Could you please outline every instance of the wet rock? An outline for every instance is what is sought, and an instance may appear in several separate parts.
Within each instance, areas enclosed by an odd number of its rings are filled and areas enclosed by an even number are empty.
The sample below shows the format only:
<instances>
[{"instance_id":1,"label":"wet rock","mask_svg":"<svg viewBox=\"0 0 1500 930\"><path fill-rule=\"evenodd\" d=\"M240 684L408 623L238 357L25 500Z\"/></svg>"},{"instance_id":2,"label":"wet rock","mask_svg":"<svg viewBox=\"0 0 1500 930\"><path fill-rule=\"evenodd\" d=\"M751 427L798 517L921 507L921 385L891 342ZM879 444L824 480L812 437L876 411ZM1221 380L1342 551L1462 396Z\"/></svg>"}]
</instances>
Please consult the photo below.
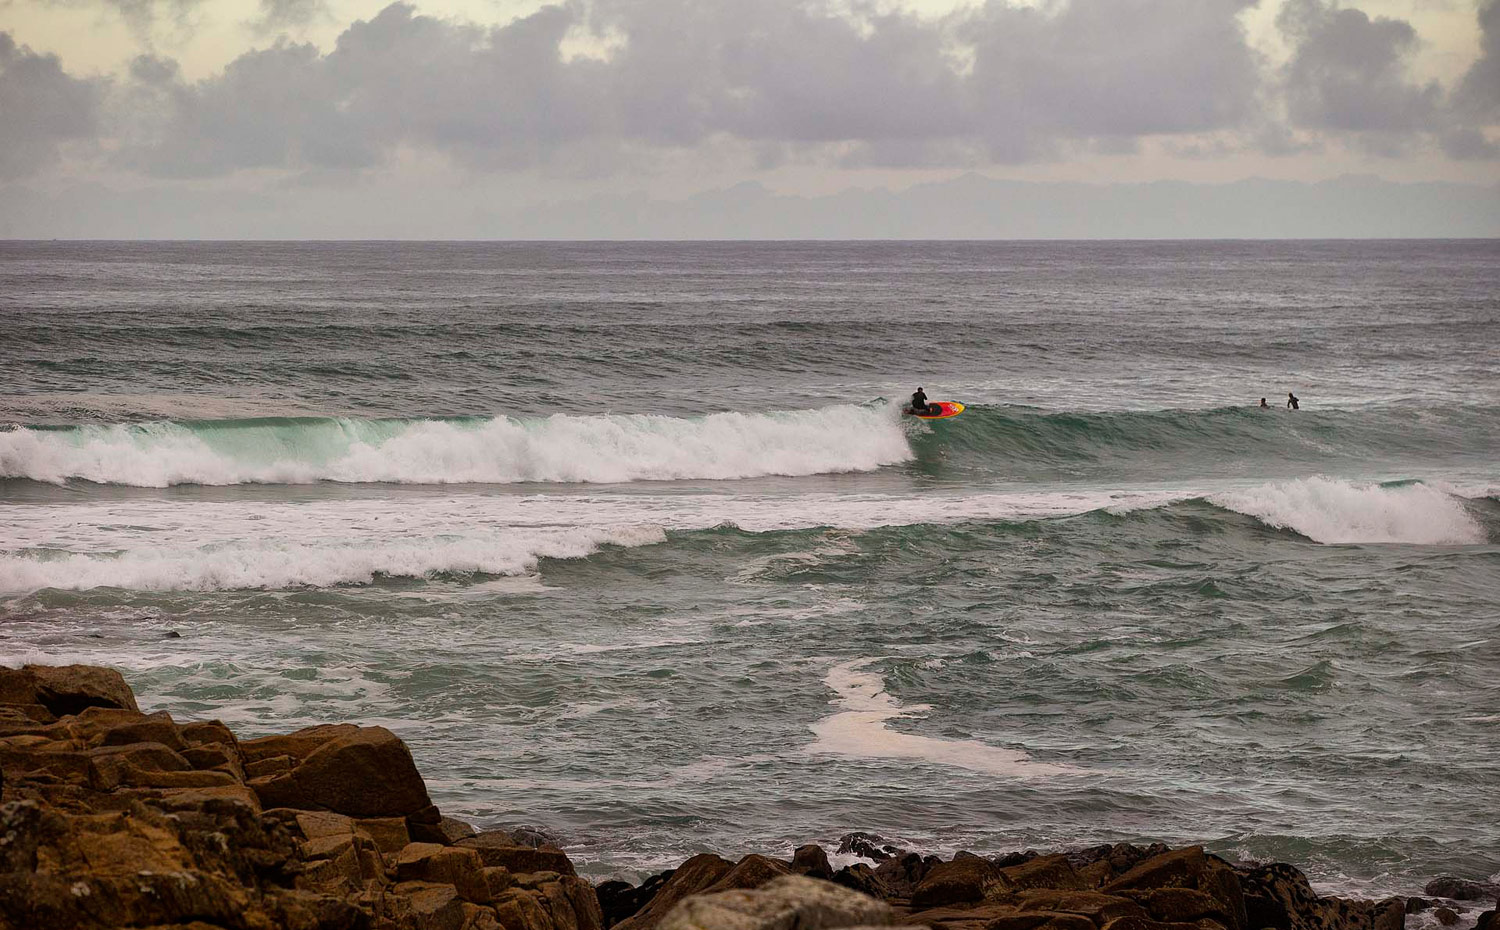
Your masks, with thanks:
<instances>
[{"instance_id":1,"label":"wet rock","mask_svg":"<svg viewBox=\"0 0 1500 930\"><path fill-rule=\"evenodd\" d=\"M882 899L891 897L889 890L870 867L862 863L857 863L841 869L833 875L832 882L870 896Z\"/></svg>"},{"instance_id":2,"label":"wet rock","mask_svg":"<svg viewBox=\"0 0 1500 930\"><path fill-rule=\"evenodd\" d=\"M688 897L677 904L658 925L663 930L802 930L830 930L836 928L887 926L893 921L890 908L882 902L826 882L792 875L779 877L756 889L739 889Z\"/></svg>"},{"instance_id":3,"label":"wet rock","mask_svg":"<svg viewBox=\"0 0 1500 930\"><path fill-rule=\"evenodd\" d=\"M0 668L0 704L40 705L56 717L76 714L89 707L116 708L139 712L139 708L130 689L119 672L110 669L79 665L63 666L26 665L19 669Z\"/></svg>"},{"instance_id":4,"label":"wet rock","mask_svg":"<svg viewBox=\"0 0 1500 930\"><path fill-rule=\"evenodd\" d=\"M1500 896L1500 884L1462 879L1454 876L1443 876L1430 881L1424 888L1424 894L1431 896L1457 900L1473 901L1482 900L1493 900Z\"/></svg>"},{"instance_id":5,"label":"wet rock","mask_svg":"<svg viewBox=\"0 0 1500 930\"><path fill-rule=\"evenodd\" d=\"M1090 930L1096 926L1092 921L1079 915L1063 912L1037 911L1019 911L994 918L984 924L985 930ZM1124 920L1131 920L1136 918L1124 918Z\"/></svg>"},{"instance_id":6,"label":"wet rock","mask_svg":"<svg viewBox=\"0 0 1500 930\"><path fill-rule=\"evenodd\" d=\"M513 873L521 873L549 871L572 876L576 874L574 867L564 852L556 847L544 846L537 848L515 845L510 834L503 831L485 831L474 836L461 839L454 845L475 850L485 866L503 866Z\"/></svg>"},{"instance_id":7,"label":"wet rock","mask_svg":"<svg viewBox=\"0 0 1500 930\"><path fill-rule=\"evenodd\" d=\"M1002 854L991 859L998 868L1006 868L1024 864L1038 857L1039 853L1033 850L1015 851Z\"/></svg>"},{"instance_id":8,"label":"wet rock","mask_svg":"<svg viewBox=\"0 0 1500 930\"><path fill-rule=\"evenodd\" d=\"M1474 930L1500 930L1500 921L1496 921L1497 910L1491 910L1482 913L1478 916Z\"/></svg>"},{"instance_id":9,"label":"wet rock","mask_svg":"<svg viewBox=\"0 0 1500 930\"><path fill-rule=\"evenodd\" d=\"M1449 907L1443 906L1436 908L1433 913L1438 922L1444 926L1455 926L1460 920L1458 913Z\"/></svg>"},{"instance_id":10,"label":"wet rock","mask_svg":"<svg viewBox=\"0 0 1500 930\"><path fill-rule=\"evenodd\" d=\"M875 870L876 877L880 879L890 895L897 898L910 898L929 871L942 861L936 857L923 857L916 853L906 853L880 863Z\"/></svg>"},{"instance_id":11,"label":"wet rock","mask_svg":"<svg viewBox=\"0 0 1500 930\"><path fill-rule=\"evenodd\" d=\"M840 854L853 854L879 863L900 855L905 852L901 848L889 843L879 835L857 831L841 836L836 852Z\"/></svg>"},{"instance_id":12,"label":"wet rock","mask_svg":"<svg viewBox=\"0 0 1500 930\"><path fill-rule=\"evenodd\" d=\"M1374 916L1372 924L1374 930L1403 930L1405 923L1405 902L1400 897L1392 897L1376 903Z\"/></svg>"},{"instance_id":13,"label":"wet rock","mask_svg":"<svg viewBox=\"0 0 1500 930\"><path fill-rule=\"evenodd\" d=\"M734 865L713 853L703 853L690 858L675 870L671 876L641 908L638 912L616 925L621 930L652 930L679 901L691 895L704 891L733 869Z\"/></svg>"},{"instance_id":14,"label":"wet rock","mask_svg":"<svg viewBox=\"0 0 1500 930\"><path fill-rule=\"evenodd\" d=\"M1202 918L1209 918L1228 927L1232 923L1228 910L1220 900L1201 891L1180 886L1125 893L1143 906L1155 920L1167 923L1191 923Z\"/></svg>"},{"instance_id":15,"label":"wet rock","mask_svg":"<svg viewBox=\"0 0 1500 930\"><path fill-rule=\"evenodd\" d=\"M986 898L993 889L1002 884L998 869L987 859L971 856L967 858L956 858L950 862L941 862L932 867L915 887L911 896L911 907L919 909L927 909L980 901Z\"/></svg>"},{"instance_id":16,"label":"wet rock","mask_svg":"<svg viewBox=\"0 0 1500 930\"><path fill-rule=\"evenodd\" d=\"M405 744L383 727L355 728L322 741L291 771L251 780L250 786L260 797L262 806L328 810L359 817L412 816L432 807L423 781ZM250 743L242 743L247 759L255 756Z\"/></svg>"},{"instance_id":17,"label":"wet rock","mask_svg":"<svg viewBox=\"0 0 1500 930\"><path fill-rule=\"evenodd\" d=\"M1405 910L1407 914L1416 913L1429 909L1434 906L1432 902L1419 897L1411 897L1406 899L1405 904Z\"/></svg>"},{"instance_id":18,"label":"wet rock","mask_svg":"<svg viewBox=\"0 0 1500 930\"><path fill-rule=\"evenodd\" d=\"M799 847L795 850L792 861L792 872L820 879L831 880L833 876L833 871L826 854L820 845L808 844Z\"/></svg>"},{"instance_id":19,"label":"wet rock","mask_svg":"<svg viewBox=\"0 0 1500 930\"><path fill-rule=\"evenodd\" d=\"M1111 893L1126 890L1137 890L1170 887L1195 887L1199 878L1208 868L1208 862L1201 846L1192 846L1155 856L1140 863L1104 886L1104 892Z\"/></svg>"},{"instance_id":20,"label":"wet rock","mask_svg":"<svg viewBox=\"0 0 1500 930\"><path fill-rule=\"evenodd\" d=\"M1147 917L1149 912L1142 904L1128 898L1088 891L1048 889L1032 889L1003 896L995 903L1012 903L1021 911L1077 914L1101 925L1120 917Z\"/></svg>"},{"instance_id":21,"label":"wet rock","mask_svg":"<svg viewBox=\"0 0 1500 930\"><path fill-rule=\"evenodd\" d=\"M435 842L449 845L454 844L463 839L477 835L475 828L463 821L450 817L443 816L436 824L415 822L410 825L413 839L425 842Z\"/></svg>"},{"instance_id":22,"label":"wet rock","mask_svg":"<svg viewBox=\"0 0 1500 930\"><path fill-rule=\"evenodd\" d=\"M504 830L513 837L513 844L537 848L545 845L559 847L564 845L563 838L541 827L524 826L509 827Z\"/></svg>"},{"instance_id":23,"label":"wet rock","mask_svg":"<svg viewBox=\"0 0 1500 930\"><path fill-rule=\"evenodd\" d=\"M250 763L277 756L288 756L298 761L307 757L311 752L334 739L356 733L360 728L352 724L335 724L314 726L283 735L275 735L239 742L246 762Z\"/></svg>"},{"instance_id":24,"label":"wet rock","mask_svg":"<svg viewBox=\"0 0 1500 930\"><path fill-rule=\"evenodd\" d=\"M1047 856L1038 856L1023 863L998 869L998 874L1008 888L1020 890L1031 888L1047 888L1085 891L1085 885L1064 854Z\"/></svg>"}]
</instances>

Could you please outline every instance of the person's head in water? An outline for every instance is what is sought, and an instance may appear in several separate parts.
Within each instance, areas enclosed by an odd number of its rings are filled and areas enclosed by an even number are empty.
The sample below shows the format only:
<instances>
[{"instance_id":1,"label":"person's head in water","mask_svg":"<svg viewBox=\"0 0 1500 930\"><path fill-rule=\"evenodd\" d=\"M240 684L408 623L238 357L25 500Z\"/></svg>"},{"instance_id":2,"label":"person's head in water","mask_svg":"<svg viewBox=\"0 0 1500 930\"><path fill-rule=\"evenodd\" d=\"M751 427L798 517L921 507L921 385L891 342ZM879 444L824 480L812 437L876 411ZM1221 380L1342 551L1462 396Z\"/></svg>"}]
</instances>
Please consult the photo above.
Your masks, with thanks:
<instances>
[{"instance_id":1,"label":"person's head in water","mask_svg":"<svg viewBox=\"0 0 1500 930\"><path fill-rule=\"evenodd\" d=\"M1259 407L1264 408L1268 407L1267 399L1265 397L1261 397L1259 404Z\"/></svg>"}]
</instances>

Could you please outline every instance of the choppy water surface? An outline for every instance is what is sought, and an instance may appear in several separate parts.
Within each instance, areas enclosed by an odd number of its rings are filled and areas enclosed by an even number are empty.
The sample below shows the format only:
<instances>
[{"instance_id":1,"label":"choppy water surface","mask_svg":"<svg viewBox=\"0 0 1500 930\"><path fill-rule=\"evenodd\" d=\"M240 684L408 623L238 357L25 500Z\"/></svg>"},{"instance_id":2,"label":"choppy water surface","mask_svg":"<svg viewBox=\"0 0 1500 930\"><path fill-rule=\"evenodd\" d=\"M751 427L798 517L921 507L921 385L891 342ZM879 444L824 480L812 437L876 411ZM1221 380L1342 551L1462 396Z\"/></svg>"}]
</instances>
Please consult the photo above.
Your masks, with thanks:
<instances>
[{"instance_id":1,"label":"choppy water surface","mask_svg":"<svg viewBox=\"0 0 1500 930\"><path fill-rule=\"evenodd\" d=\"M1409 892L1440 871L1484 878L1500 870L1500 685L1500 244L1452 242L1208 244L0 244L0 568L0 660L115 664L149 705L261 734L334 719L386 724L410 742L440 807L481 824L538 824L560 836L587 873L641 875L698 851L774 851L864 828L924 849L989 851L1124 839L1205 840L1224 853L1295 861L1321 882L1366 893ZM948 423L903 422L896 407L917 384L971 408Z\"/></svg>"}]
</instances>

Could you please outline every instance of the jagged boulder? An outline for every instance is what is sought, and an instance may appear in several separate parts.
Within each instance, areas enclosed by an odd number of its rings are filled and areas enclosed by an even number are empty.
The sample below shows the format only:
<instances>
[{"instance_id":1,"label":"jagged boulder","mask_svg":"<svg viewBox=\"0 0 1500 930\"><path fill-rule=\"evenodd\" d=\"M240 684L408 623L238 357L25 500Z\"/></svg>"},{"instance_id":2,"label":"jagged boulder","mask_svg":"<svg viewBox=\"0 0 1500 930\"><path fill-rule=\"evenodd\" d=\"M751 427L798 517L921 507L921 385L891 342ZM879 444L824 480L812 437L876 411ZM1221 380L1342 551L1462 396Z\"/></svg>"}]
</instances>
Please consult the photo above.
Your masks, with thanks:
<instances>
[{"instance_id":1,"label":"jagged boulder","mask_svg":"<svg viewBox=\"0 0 1500 930\"><path fill-rule=\"evenodd\" d=\"M133 693L119 672L111 669L80 665L60 666L26 665L19 669L0 668L0 704L39 706L55 717L76 714L90 707L113 708L140 712Z\"/></svg>"},{"instance_id":2,"label":"jagged boulder","mask_svg":"<svg viewBox=\"0 0 1500 930\"><path fill-rule=\"evenodd\" d=\"M678 867L649 900L642 903L638 911L615 926L620 930L652 930L679 901L689 896L706 890L734 868L733 864L713 853L703 853L692 857Z\"/></svg>"},{"instance_id":3,"label":"jagged boulder","mask_svg":"<svg viewBox=\"0 0 1500 930\"><path fill-rule=\"evenodd\" d=\"M977 857L967 857L939 863L932 867L915 887L911 897L911 907L925 909L982 901L1002 882L997 868L989 860Z\"/></svg>"},{"instance_id":4,"label":"jagged boulder","mask_svg":"<svg viewBox=\"0 0 1500 930\"><path fill-rule=\"evenodd\" d=\"M551 846L532 847L516 844L508 833L501 831L487 831L460 839L456 842L457 846L475 850L485 866L502 866L514 873L554 872L570 876L576 874L571 862L562 850Z\"/></svg>"},{"instance_id":5,"label":"jagged boulder","mask_svg":"<svg viewBox=\"0 0 1500 930\"><path fill-rule=\"evenodd\" d=\"M332 811L356 817L422 816L433 808L424 783L405 744L384 727L357 727L334 734L311 749L298 765L283 773L251 779L250 786L258 795L263 806ZM255 762L256 754L250 742L240 744L248 759Z\"/></svg>"}]
</instances>

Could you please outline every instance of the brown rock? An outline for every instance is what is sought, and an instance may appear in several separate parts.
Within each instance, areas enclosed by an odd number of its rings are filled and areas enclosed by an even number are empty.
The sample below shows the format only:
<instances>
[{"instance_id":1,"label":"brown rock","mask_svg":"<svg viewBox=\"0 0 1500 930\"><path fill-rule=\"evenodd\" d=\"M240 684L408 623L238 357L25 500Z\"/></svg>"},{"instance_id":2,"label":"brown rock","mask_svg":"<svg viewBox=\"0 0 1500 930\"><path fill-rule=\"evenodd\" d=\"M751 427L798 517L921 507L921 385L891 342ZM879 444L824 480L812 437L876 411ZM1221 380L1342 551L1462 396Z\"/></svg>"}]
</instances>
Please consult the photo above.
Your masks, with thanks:
<instances>
[{"instance_id":1,"label":"brown rock","mask_svg":"<svg viewBox=\"0 0 1500 930\"><path fill-rule=\"evenodd\" d=\"M1035 911L1021 911L992 919L984 924L985 930L1094 930L1095 926L1091 920L1080 915L1063 912Z\"/></svg>"},{"instance_id":2,"label":"brown rock","mask_svg":"<svg viewBox=\"0 0 1500 930\"><path fill-rule=\"evenodd\" d=\"M560 874L575 875L575 869L563 851L555 847L545 846L536 849L511 844L509 835L501 831L488 831L460 840L454 845L477 851L484 866L503 866L513 873L552 871Z\"/></svg>"},{"instance_id":3,"label":"brown rock","mask_svg":"<svg viewBox=\"0 0 1500 930\"><path fill-rule=\"evenodd\" d=\"M97 791L111 791L120 786L150 787L147 773L189 772L192 765L182 756L163 744L147 742L116 746L107 746L88 751L87 779L90 787ZM212 787L220 783L209 784L161 784L156 787Z\"/></svg>"},{"instance_id":4,"label":"brown rock","mask_svg":"<svg viewBox=\"0 0 1500 930\"><path fill-rule=\"evenodd\" d=\"M1222 924L1206 919L1193 922L1162 922L1143 917L1121 917L1104 925L1104 930L1223 930Z\"/></svg>"},{"instance_id":5,"label":"brown rock","mask_svg":"<svg viewBox=\"0 0 1500 930\"><path fill-rule=\"evenodd\" d=\"M461 847L421 843L412 843L398 853L395 860L397 881L423 881L453 885L461 896L472 902L485 903L491 900L489 885L481 872L482 864L478 853L474 850Z\"/></svg>"},{"instance_id":6,"label":"brown rock","mask_svg":"<svg viewBox=\"0 0 1500 930\"><path fill-rule=\"evenodd\" d=\"M139 712L134 696L119 672L111 669L80 665L62 666L27 665L19 669L0 669L0 704L40 705L57 717L75 714L89 707L117 708Z\"/></svg>"},{"instance_id":7,"label":"brown rock","mask_svg":"<svg viewBox=\"0 0 1500 930\"><path fill-rule=\"evenodd\" d=\"M1424 888L1424 893L1430 896L1459 900L1493 900L1500 896L1500 884L1462 879L1454 876L1443 876L1430 881Z\"/></svg>"},{"instance_id":8,"label":"brown rock","mask_svg":"<svg viewBox=\"0 0 1500 930\"><path fill-rule=\"evenodd\" d=\"M535 893L520 888L512 888L496 899L493 906L499 923L507 930L557 930L549 912L540 902Z\"/></svg>"},{"instance_id":9,"label":"brown rock","mask_svg":"<svg viewBox=\"0 0 1500 930\"><path fill-rule=\"evenodd\" d=\"M956 858L950 862L940 862L929 871L916 886L911 897L911 907L918 909L926 909L982 901L999 887L1005 887L997 868L986 858Z\"/></svg>"},{"instance_id":10,"label":"brown rock","mask_svg":"<svg viewBox=\"0 0 1500 930\"><path fill-rule=\"evenodd\" d=\"M1405 901L1398 897L1391 897L1379 902L1375 905L1375 914L1373 924L1373 930L1403 930L1405 923Z\"/></svg>"},{"instance_id":11,"label":"brown rock","mask_svg":"<svg viewBox=\"0 0 1500 930\"><path fill-rule=\"evenodd\" d=\"M791 870L786 863L759 854L752 854L743 858L705 890L705 894L728 890L757 888L778 877L791 874Z\"/></svg>"},{"instance_id":12,"label":"brown rock","mask_svg":"<svg viewBox=\"0 0 1500 930\"><path fill-rule=\"evenodd\" d=\"M792 861L792 872L820 879L829 880L833 879L833 871L826 854L820 845L810 844L798 847L795 851Z\"/></svg>"},{"instance_id":13,"label":"brown rock","mask_svg":"<svg viewBox=\"0 0 1500 930\"><path fill-rule=\"evenodd\" d=\"M680 902L661 922L661 930L695 930L727 928L805 928L811 930L818 928L888 925L891 920L890 908L884 903L832 884L798 875L781 876L758 889L741 889L689 897Z\"/></svg>"},{"instance_id":14,"label":"brown rock","mask_svg":"<svg viewBox=\"0 0 1500 930\"><path fill-rule=\"evenodd\" d=\"M637 913L616 925L616 930L652 930L679 901L689 895L704 891L729 872L734 866L725 859L710 853L703 853L689 859L677 868L651 899L645 903ZM505 913L500 913L501 923L506 923Z\"/></svg>"},{"instance_id":15,"label":"brown rock","mask_svg":"<svg viewBox=\"0 0 1500 930\"><path fill-rule=\"evenodd\" d=\"M1086 885L1064 855L1039 856L1021 864L999 869L998 874L1005 886L1012 889L1021 890L1033 888L1045 888L1084 891Z\"/></svg>"},{"instance_id":16,"label":"brown rock","mask_svg":"<svg viewBox=\"0 0 1500 930\"><path fill-rule=\"evenodd\" d=\"M186 723L180 727L180 733L184 741L191 746L219 744L238 750L239 741L222 721L212 720Z\"/></svg>"},{"instance_id":17,"label":"brown rock","mask_svg":"<svg viewBox=\"0 0 1500 930\"><path fill-rule=\"evenodd\" d=\"M380 853L397 853L412 841L404 818L394 817L392 818L365 818L354 822L354 829L369 835Z\"/></svg>"},{"instance_id":18,"label":"brown rock","mask_svg":"<svg viewBox=\"0 0 1500 930\"><path fill-rule=\"evenodd\" d=\"M903 925L929 927L933 930L983 930L990 921L1018 912L1014 905L1006 904L984 904L971 907L965 906L936 908L909 914L902 918Z\"/></svg>"},{"instance_id":19,"label":"brown rock","mask_svg":"<svg viewBox=\"0 0 1500 930\"><path fill-rule=\"evenodd\" d=\"M248 778L259 778L290 771L295 765L297 760L289 755L278 755L259 759L244 766L244 770Z\"/></svg>"},{"instance_id":20,"label":"brown rock","mask_svg":"<svg viewBox=\"0 0 1500 930\"><path fill-rule=\"evenodd\" d=\"M1433 913L1438 922L1444 926L1450 927L1456 925L1460 920L1459 915L1451 908L1444 906L1435 909Z\"/></svg>"},{"instance_id":21,"label":"brown rock","mask_svg":"<svg viewBox=\"0 0 1500 930\"><path fill-rule=\"evenodd\" d=\"M123 714L128 719L103 721L98 735L92 742L97 745L120 746L143 742L158 743L179 752L186 749L187 745L170 715L164 711L142 716L128 711L106 710L110 715ZM86 725L88 718L105 709L93 707L82 712L79 716L80 725Z\"/></svg>"},{"instance_id":22,"label":"brown rock","mask_svg":"<svg viewBox=\"0 0 1500 930\"><path fill-rule=\"evenodd\" d=\"M424 784L407 747L384 727L357 728L329 738L308 753L301 763L289 772L250 780L264 806L329 810L357 817L409 816L432 806ZM251 758L250 743L244 743L247 758Z\"/></svg>"},{"instance_id":23,"label":"brown rock","mask_svg":"<svg viewBox=\"0 0 1500 930\"><path fill-rule=\"evenodd\" d=\"M840 869L832 878L835 883L878 899L884 899L891 896L885 885L869 866L863 863L857 863Z\"/></svg>"},{"instance_id":24,"label":"brown rock","mask_svg":"<svg viewBox=\"0 0 1500 930\"><path fill-rule=\"evenodd\" d=\"M894 898L909 898L930 870L943 861L935 857L923 857L916 853L905 853L882 862L875 868L875 874L882 882Z\"/></svg>"},{"instance_id":25,"label":"brown rock","mask_svg":"<svg viewBox=\"0 0 1500 930\"><path fill-rule=\"evenodd\" d=\"M240 742L240 747L247 764L276 756L285 755L297 760L305 759L311 752L328 742L358 732L360 728L352 724L321 725L302 729L290 734L269 736Z\"/></svg>"},{"instance_id":26,"label":"brown rock","mask_svg":"<svg viewBox=\"0 0 1500 930\"><path fill-rule=\"evenodd\" d=\"M1007 896L1001 900L1014 903L1018 910L1071 913L1089 918L1093 922L1101 925L1119 917L1130 916L1147 916L1147 911L1141 904L1127 898L1094 892L1051 889L1031 889Z\"/></svg>"},{"instance_id":27,"label":"brown rock","mask_svg":"<svg viewBox=\"0 0 1500 930\"><path fill-rule=\"evenodd\" d=\"M1170 887L1196 887L1198 877L1208 870L1208 862L1201 846L1192 846L1151 857L1104 886L1103 890L1109 894L1124 890Z\"/></svg>"},{"instance_id":28,"label":"brown rock","mask_svg":"<svg viewBox=\"0 0 1500 930\"><path fill-rule=\"evenodd\" d=\"M1170 923L1190 923L1204 917L1208 917L1226 925L1230 922L1224 904L1214 897L1197 890L1185 888L1159 888L1128 893L1145 907L1152 917L1158 921Z\"/></svg>"},{"instance_id":29,"label":"brown rock","mask_svg":"<svg viewBox=\"0 0 1500 930\"><path fill-rule=\"evenodd\" d=\"M444 816L435 823L421 822L421 818L413 818L409 826L413 840L425 842L434 842L450 845L456 844L459 840L475 836L477 832L472 826L458 819Z\"/></svg>"},{"instance_id":30,"label":"brown rock","mask_svg":"<svg viewBox=\"0 0 1500 930\"><path fill-rule=\"evenodd\" d=\"M455 889L450 885L416 881L398 884L394 889L395 893L406 898L410 904L411 924L418 930L462 930L465 918L465 911Z\"/></svg>"}]
</instances>

